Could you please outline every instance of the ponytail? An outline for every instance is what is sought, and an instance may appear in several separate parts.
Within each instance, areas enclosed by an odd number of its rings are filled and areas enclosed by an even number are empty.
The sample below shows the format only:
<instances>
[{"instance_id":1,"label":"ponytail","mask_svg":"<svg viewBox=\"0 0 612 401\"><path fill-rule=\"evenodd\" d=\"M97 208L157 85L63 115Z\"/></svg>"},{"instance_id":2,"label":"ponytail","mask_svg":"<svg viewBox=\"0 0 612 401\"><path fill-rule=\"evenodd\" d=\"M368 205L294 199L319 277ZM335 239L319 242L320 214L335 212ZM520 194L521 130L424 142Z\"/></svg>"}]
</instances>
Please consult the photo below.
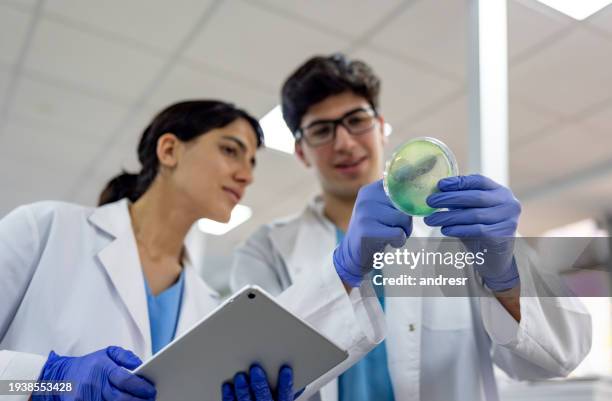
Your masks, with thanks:
<instances>
[{"instance_id":1,"label":"ponytail","mask_svg":"<svg viewBox=\"0 0 612 401\"><path fill-rule=\"evenodd\" d=\"M100 206L117 201L124 198L127 198L134 203L140 196L138 189L138 175L124 172L110 180L100 194L98 201L98 206Z\"/></svg>"}]
</instances>

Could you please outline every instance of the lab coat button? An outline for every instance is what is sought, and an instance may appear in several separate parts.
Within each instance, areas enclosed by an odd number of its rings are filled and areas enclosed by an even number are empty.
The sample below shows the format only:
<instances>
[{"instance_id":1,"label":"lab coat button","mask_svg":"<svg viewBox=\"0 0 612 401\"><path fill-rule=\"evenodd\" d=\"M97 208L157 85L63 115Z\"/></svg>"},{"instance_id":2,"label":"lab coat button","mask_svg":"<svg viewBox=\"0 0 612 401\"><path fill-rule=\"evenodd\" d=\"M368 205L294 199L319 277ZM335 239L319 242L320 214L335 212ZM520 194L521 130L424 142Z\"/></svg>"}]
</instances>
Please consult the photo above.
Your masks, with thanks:
<instances>
[{"instance_id":1,"label":"lab coat button","mask_svg":"<svg viewBox=\"0 0 612 401\"><path fill-rule=\"evenodd\" d=\"M409 330L410 332L414 332L415 330L416 329L414 324L412 323L410 323L409 326Z\"/></svg>"}]
</instances>

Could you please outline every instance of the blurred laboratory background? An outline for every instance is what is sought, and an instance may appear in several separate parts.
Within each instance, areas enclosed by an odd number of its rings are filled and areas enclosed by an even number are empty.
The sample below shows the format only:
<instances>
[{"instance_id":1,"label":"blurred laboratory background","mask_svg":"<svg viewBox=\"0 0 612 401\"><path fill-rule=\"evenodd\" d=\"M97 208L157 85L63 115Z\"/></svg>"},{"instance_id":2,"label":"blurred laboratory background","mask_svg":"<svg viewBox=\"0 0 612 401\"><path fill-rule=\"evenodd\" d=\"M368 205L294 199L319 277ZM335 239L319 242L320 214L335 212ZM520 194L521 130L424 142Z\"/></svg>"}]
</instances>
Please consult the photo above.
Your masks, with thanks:
<instances>
[{"instance_id":1,"label":"blurred laboratory background","mask_svg":"<svg viewBox=\"0 0 612 401\"><path fill-rule=\"evenodd\" d=\"M263 223L300 211L318 189L313 175L294 158L292 138L283 126L278 107L280 86L285 77L309 56L340 51L369 63L383 80L381 110L389 125L389 155L397 145L415 136L431 136L441 139L456 153L461 173L470 172L470 89L474 72L475 22L468 0L320 0L298 1L274 0L47 0L0 0L0 217L21 204L52 198L94 206L105 183L122 169L139 171L135 149L143 128L158 110L173 102L189 98L218 98L235 102L261 118L269 148L259 152L255 181L233 217L232 227L200 222L189 237L204 278L222 293L226 291L232 249ZM519 230L525 236L565 235L608 236L612 226L612 8L611 1L559 1L568 8L556 8L555 1L507 0L508 112L508 182L524 207ZM612 310L608 298L586 300L594 316L595 339L592 353L573 375L572 390L555 400L604 400L596 394L612 395L605 378L612 375ZM504 400L553 399L548 384L510 386L504 390Z\"/></svg>"}]
</instances>

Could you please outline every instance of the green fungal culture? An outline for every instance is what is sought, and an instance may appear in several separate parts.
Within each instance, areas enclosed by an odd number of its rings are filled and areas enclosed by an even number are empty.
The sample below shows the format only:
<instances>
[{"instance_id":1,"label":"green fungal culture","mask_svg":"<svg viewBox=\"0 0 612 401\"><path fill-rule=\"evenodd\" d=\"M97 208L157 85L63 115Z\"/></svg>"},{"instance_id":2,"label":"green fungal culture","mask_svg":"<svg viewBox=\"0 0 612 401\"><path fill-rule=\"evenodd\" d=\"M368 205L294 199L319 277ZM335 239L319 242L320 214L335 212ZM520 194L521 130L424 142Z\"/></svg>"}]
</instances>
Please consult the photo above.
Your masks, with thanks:
<instances>
[{"instance_id":1,"label":"green fungal culture","mask_svg":"<svg viewBox=\"0 0 612 401\"><path fill-rule=\"evenodd\" d=\"M455 159L450 150L441 142L432 138L416 138L399 147L387 164L384 183L387 194L395 207L407 214L414 216L426 216L432 214L436 209L429 207L425 201L428 196L438 191L437 186L439 180L446 177L457 175L457 169Z\"/></svg>"}]
</instances>

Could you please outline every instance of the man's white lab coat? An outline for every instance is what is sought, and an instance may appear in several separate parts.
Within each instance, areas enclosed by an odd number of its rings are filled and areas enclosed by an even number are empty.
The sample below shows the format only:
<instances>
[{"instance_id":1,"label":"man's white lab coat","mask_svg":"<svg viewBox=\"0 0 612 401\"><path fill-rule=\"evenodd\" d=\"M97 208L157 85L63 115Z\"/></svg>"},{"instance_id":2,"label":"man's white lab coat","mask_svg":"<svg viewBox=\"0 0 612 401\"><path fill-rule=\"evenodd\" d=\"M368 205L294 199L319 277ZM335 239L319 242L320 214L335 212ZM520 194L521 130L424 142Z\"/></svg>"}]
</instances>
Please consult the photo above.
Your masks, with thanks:
<instances>
[{"instance_id":1,"label":"man's white lab coat","mask_svg":"<svg viewBox=\"0 0 612 401\"><path fill-rule=\"evenodd\" d=\"M521 321L519 325L495 298L390 297L385 299L388 366L396 400L409 401L476 401L485 399L485 388L494 389L492 362L513 378L526 380L567 376L587 354L591 345L591 316L576 298L521 298ZM230 285L236 289L247 283L257 284L281 298L297 293L310 286L309 282L320 280L321 265L335 272L330 255L336 245L336 228L322 215L323 202L317 197L300 215L261 227L236 251ZM337 382L332 382L318 394L309 390L301 399L321 397L323 401L337 401ZM412 236L425 237L432 235L432 230L415 218ZM523 286L529 285L526 270L527 260L517 260ZM333 337L346 328L338 321L336 327L327 327L327 334ZM346 364L334 371L336 375L351 366Z\"/></svg>"}]
</instances>

